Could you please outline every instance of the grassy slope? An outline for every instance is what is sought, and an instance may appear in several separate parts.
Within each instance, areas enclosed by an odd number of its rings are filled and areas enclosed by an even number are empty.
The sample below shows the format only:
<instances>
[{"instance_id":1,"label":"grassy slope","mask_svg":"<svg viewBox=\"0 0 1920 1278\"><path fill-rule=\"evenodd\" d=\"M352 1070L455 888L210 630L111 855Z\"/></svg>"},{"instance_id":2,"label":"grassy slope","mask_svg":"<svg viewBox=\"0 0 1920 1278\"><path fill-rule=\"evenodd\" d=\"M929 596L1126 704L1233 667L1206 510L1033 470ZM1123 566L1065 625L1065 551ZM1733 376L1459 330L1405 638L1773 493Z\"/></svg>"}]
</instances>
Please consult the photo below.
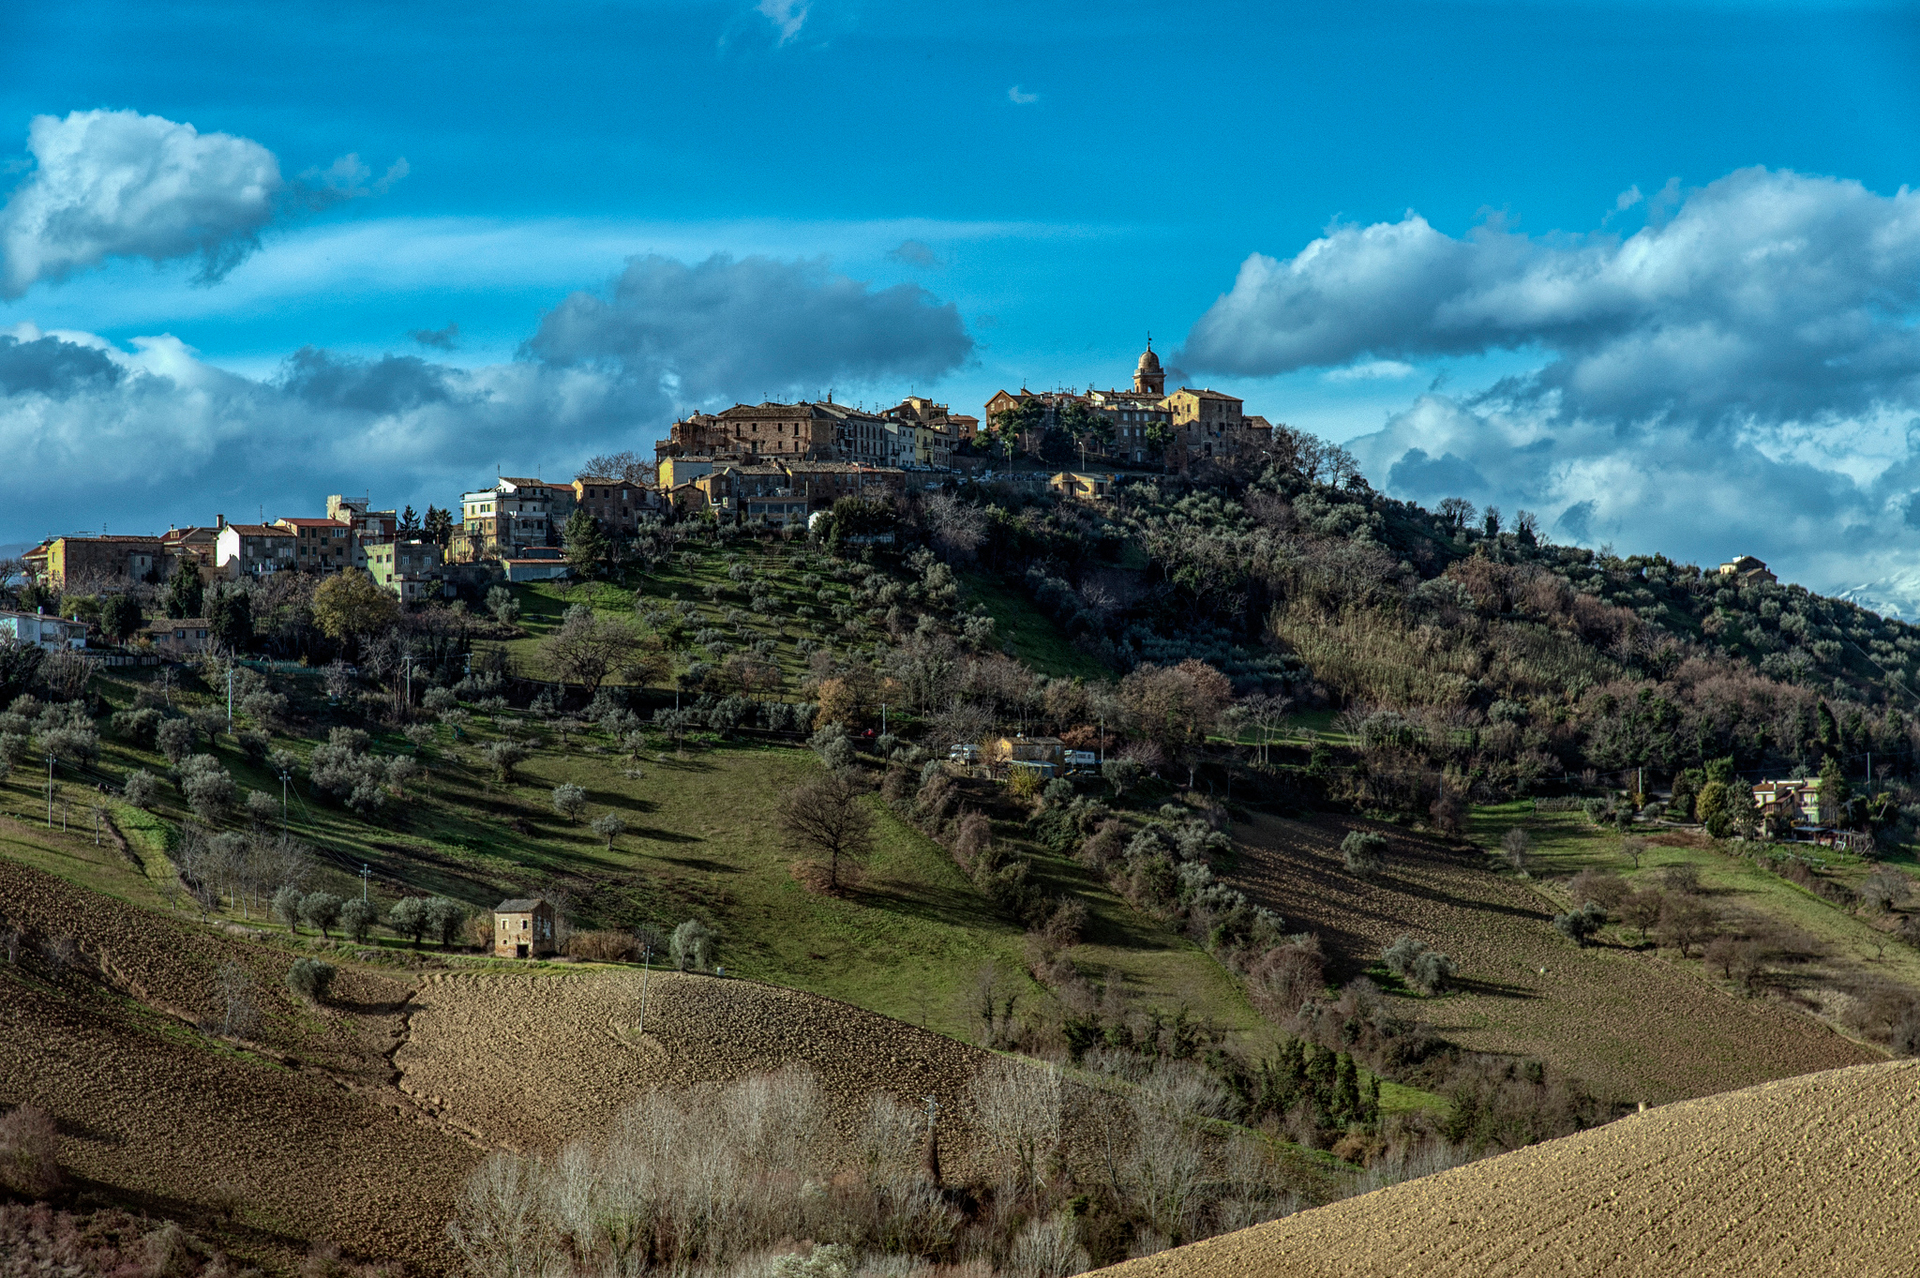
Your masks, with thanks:
<instances>
[{"instance_id":1,"label":"grassy slope","mask_svg":"<svg viewBox=\"0 0 1920 1278\"><path fill-rule=\"evenodd\" d=\"M1011 645L1013 655L1036 672L1056 677L1111 678L1113 673L1092 656L1074 646L1064 633L1024 595L1017 592L985 572L960 574L965 589L964 603L982 605L993 619L998 637Z\"/></svg>"},{"instance_id":2,"label":"grassy slope","mask_svg":"<svg viewBox=\"0 0 1920 1278\"><path fill-rule=\"evenodd\" d=\"M812 894L796 883L770 815L776 796L818 765L809 752L777 746L725 745L672 754L663 739L635 762L597 736L575 741L563 752L536 720L476 715L463 741L451 742L446 729L420 759L429 769L405 797L369 822L311 791L304 774L296 774L289 806L291 831L324 851L317 881L344 895L360 891L358 867L370 865L376 898L421 892L449 895L483 910L504 896L563 888L575 895L584 925L625 927L647 922L666 930L687 917L701 917L722 935L722 961L742 975L828 995L966 1038L973 1030L970 994L984 965L1012 975L1023 970L1023 933L964 878L945 852L870 796L880 845L859 886L841 899ZM1078 891L1093 909L1087 942L1070 955L1085 971L1114 974L1145 1006L1187 1007L1206 1021L1263 1039L1266 1033L1233 979L1193 944L1137 914L1072 861L1028 846L1049 891ZM96 850L79 838L42 843L31 823L44 809L44 794L27 771L0 786L0 851L139 904L162 904L169 826L189 817L169 784L154 815L115 803L116 819L148 866L144 876L107 840ZM587 789L591 816L618 810L629 825L611 852L591 831L552 812L550 790L565 781ZM507 728L544 743L513 785L498 785L478 760L478 748ZM165 776L165 760L106 734L98 771L110 784L137 766ZM280 797L280 780L221 737L214 753L242 787ZM325 703L306 694L300 707L319 718L305 738L280 738L275 745L306 755L329 722ZM58 783L72 796L76 829L89 819L81 790L64 766ZM132 703L133 682L103 680L100 685L116 708ZM412 748L393 736L377 739L375 750L399 753ZM1004 823L997 835L1019 842L1023 831ZM1050 997L1033 985L1026 1000ZM181 703L212 699L182 693Z\"/></svg>"},{"instance_id":3,"label":"grassy slope","mask_svg":"<svg viewBox=\"0 0 1920 1278\"><path fill-rule=\"evenodd\" d=\"M1581 812L1537 812L1531 800L1474 809L1468 832L1479 843L1495 848L1509 827L1524 825L1533 841L1532 874L1536 880L1552 880L1592 868L1617 873L1641 889L1658 886L1669 867L1692 866L1698 874L1702 888L1716 910L1760 916L1801 929L1823 943L1831 957L1822 965L1826 976L1873 975L1920 989L1920 951L1888 940L1866 917L1855 915L1746 860L1715 851L1708 840L1681 830L1637 830L1636 835L1653 839L1637 873L1619 851L1619 835L1592 825ZM1802 845L1792 851L1807 855L1841 882L1855 883L1871 870L1861 857ZM1542 888L1560 909L1570 905L1561 889L1546 883ZM1611 931L1623 940L1637 940L1617 927Z\"/></svg>"}]
</instances>

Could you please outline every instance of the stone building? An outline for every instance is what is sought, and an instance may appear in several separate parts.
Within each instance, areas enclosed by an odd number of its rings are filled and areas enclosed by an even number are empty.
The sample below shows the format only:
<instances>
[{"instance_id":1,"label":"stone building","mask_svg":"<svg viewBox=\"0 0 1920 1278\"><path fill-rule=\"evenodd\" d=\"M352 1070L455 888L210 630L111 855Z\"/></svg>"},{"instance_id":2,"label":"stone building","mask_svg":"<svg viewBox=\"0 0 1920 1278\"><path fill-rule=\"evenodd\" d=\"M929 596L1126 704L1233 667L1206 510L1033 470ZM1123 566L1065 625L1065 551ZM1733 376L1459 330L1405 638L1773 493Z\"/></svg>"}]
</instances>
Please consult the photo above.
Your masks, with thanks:
<instances>
[{"instance_id":1,"label":"stone building","mask_svg":"<svg viewBox=\"0 0 1920 1278\"><path fill-rule=\"evenodd\" d=\"M506 899L494 908L494 956L504 958L536 958L555 953L557 949L554 914L551 904L539 898Z\"/></svg>"},{"instance_id":2,"label":"stone building","mask_svg":"<svg viewBox=\"0 0 1920 1278\"><path fill-rule=\"evenodd\" d=\"M27 571L34 579L62 592L85 593L122 587L138 582L159 580L165 566L162 540L156 536L56 536L23 555Z\"/></svg>"}]
</instances>

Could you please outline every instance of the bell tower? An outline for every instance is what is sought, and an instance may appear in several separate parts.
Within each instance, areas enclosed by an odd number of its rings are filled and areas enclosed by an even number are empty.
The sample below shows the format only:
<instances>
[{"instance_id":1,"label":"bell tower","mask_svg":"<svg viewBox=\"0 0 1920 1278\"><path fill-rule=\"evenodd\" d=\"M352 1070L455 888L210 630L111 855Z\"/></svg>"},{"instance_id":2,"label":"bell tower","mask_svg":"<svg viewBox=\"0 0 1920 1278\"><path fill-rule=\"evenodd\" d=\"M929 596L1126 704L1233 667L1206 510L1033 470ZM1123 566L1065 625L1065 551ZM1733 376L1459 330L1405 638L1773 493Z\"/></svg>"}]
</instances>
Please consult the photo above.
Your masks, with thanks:
<instances>
[{"instance_id":1,"label":"bell tower","mask_svg":"<svg viewBox=\"0 0 1920 1278\"><path fill-rule=\"evenodd\" d=\"M1139 358L1134 375L1133 382L1135 393L1165 395L1165 375L1157 355L1153 352L1149 335L1146 351Z\"/></svg>"}]
</instances>

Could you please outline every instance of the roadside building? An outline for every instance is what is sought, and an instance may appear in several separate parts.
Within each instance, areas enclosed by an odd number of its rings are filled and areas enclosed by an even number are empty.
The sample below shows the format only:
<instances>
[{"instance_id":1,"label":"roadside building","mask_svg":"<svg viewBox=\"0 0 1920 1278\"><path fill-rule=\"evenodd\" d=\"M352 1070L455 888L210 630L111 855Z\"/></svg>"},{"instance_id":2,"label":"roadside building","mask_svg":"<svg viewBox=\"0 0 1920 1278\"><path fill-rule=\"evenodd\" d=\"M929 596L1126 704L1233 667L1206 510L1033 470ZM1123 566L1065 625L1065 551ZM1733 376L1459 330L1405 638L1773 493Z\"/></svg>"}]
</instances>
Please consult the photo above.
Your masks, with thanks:
<instances>
[{"instance_id":1,"label":"roadside building","mask_svg":"<svg viewBox=\"0 0 1920 1278\"><path fill-rule=\"evenodd\" d=\"M992 744L990 762L997 774L1003 774L1006 769L1015 766L1031 767L1041 771L1043 776L1052 777L1065 765L1066 744L1058 737L1016 735L999 739Z\"/></svg>"},{"instance_id":2,"label":"roadside building","mask_svg":"<svg viewBox=\"0 0 1920 1278\"><path fill-rule=\"evenodd\" d=\"M494 908L494 956L502 958L536 958L555 953L557 949L554 914L551 904L540 898L506 899Z\"/></svg>"},{"instance_id":3,"label":"roadside building","mask_svg":"<svg viewBox=\"0 0 1920 1278\"><path fill-rule=\"evenodd\" d=\"M1793 825L1820 825L1823 819L1820 801L1821 781L1816 777L1764 781L1752 787L1753 802L1762 820L1777 817Z\"/></svg>"},{"instance_id":4,"label":"roadside building","mask_svg":"<svg viewBox=\"0 0 1920 1278\"><path fill-rule=\"evenodd\" d=\"M1742 555L1719 566L1718 575L1724 580L1730 580L1740 585L1777 583L1777 576L1770 571L1764 562L1750 555Z\"/></svg>"},{"instance_id":5,"label":"roadside building","mask_svg":"<svg viewBox=\"0 0 1920 1278\"><path fill-rule=\"evenodd\" d=\"M1104 500L1111 495L1114 477L1110 474L1074 472L1061 472L1052 476L1048 484L1051 490L1066 498L1087 501Z\"/></svg>"}]
</instances>

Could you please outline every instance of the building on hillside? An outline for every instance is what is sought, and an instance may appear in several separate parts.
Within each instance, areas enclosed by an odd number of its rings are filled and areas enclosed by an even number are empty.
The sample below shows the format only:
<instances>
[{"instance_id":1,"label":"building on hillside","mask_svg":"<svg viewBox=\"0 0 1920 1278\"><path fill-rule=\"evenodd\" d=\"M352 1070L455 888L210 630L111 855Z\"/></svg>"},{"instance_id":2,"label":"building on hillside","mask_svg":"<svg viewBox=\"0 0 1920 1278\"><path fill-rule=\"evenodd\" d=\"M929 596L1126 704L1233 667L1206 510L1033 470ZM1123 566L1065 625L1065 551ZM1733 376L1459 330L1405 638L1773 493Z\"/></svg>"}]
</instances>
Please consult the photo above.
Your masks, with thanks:
<instances>
[{"instance_id":1,"label":"building on hillside","mask_svg":"<svg viewBox=\"0 0 1920 1278\"><path fill-rule=\"evenodd\" d=\"M1184 470L1203 461L1226 462L1239 457L1245 450L1243 400L1209 389L1183 388L1166 396L1173 436L1169 449L1169 463L1175 470Z\"/></svg>"},{"instance_id":2,"label":"building on hillside","mask_svg":"<svg viewBox=\"0 0 1920 1278\"><path fill-rule=\"evenodd\" d=\"M1820 801L1821 781L1816 777L1767 781L1752 786L1753 801L1762 819L1778 817L1793 825L1820 825L1823 819Z\"/></svg>"},{"instance_id":3,"label":"building on hillside","mask_svg":"<svg viewBox=\"0 0 1920 1278\"><path fill-rule=\"evenodd\" d=\"M864 466L845 463L813 462L792 462L781 467L789 477L789 488L794 495L807 498L813 511L829 507L841 497L880 499L897 497L905 491L905 472L897 468Z\"/></svg>"},{"instance_id":4,"label":"building on hillside","mask_svg":"<svg viewBox=\"0 0 1920 1278\"><path fill-rule=\"evenodd\" d=\"M713 457L705 455L679 455L663 457L658 464L659 488L662 493L692 482L703 475L711 473L715 464Z\"/></svg>"},{"instance_id":5,"label":"building on hillside","mask_svg":"<svg viewBox=\"0 0 1920 1278\"><path fill-rule=\"evenodd\" d=\"M403 602L411 603L439 597L444 593L439 571L443 562L442 550L435 542L416 539L409 539L359 546L354 553L354 564L368 573L379 586L395 593Z\"/></svg>"},{"instance_id":6,"label":"building on hillside","mask_svg":"<svg viewBox=\"0 0 1920 1278\"><path fill-rule=\"evenodd\" d=\"M183 560L193 560L200 573L203 583L210 581L215 570L217 556L218 526L189 526L182 528L170 528L168 532L161 535L161 554L160 577L163 581L170 578Z\"/></svg>"},{"instance_id":7,"label":"building on hillside","mask_svg":"<svg viewBox=\"0 0 1920 1278\"><path fill-rule=\"evenodd\" d=\"M1114 477L1110 474L1074 472L1061 472L1053 475L1048 483L1048 487L1057 494L1070 499L1089 501L1103 500L1111 495Z\"/></svg>"},{"instance_id":8,"label":"building on hillside","mask_svg":"<svg viewBox=\"0 0 1920 1278\"><path fill-rule=\"evenodd\" d=\"M157 536L62 536L49 539L22 556L28 574L38 582L65 593L90 594L139 582L157 583L164 565L162 540Z\"/></svg>"},{"instance_id":9,"label":"building on hillside","mask_svg":"<svg viewBox=\"0 0 1920 1278\"><path fill-rule=\"evenodd\" d=\"M1721 578L1730 579L1740 585L1777 583L1777 576L1770 571L1764 562L1753 556L1743 555L1719 566L1718 573Z\"/></svg>"},{"instance_id":10,"label":"building on hillside","mask_svg":"<svg viewBox=\"0 0 1920 1278\"><path fill-rule=\"evenodd\" d=\"M554 914L551 904L540 898L506 899L494 908L494 956L502 958L536 958L555 953L557 949Z\"/></svg>"},{"instance_id":11,"label":"building on hillside","mask_svg":"<svg viewBox=\"0 0 1920 1278\"><path fill-rule=\"evenodd\" d=\"M171 658L180 659L207 651L211 643L209 622L206 618L170 619L163 618L146 625L143 632L157 653Z\"/></svg>"},{"instance_id":12,"label":"building on hillside","mask_svg":"<svg viewBox=\"0 0 1920 1278\"><path fill-rule=\"evenodd\" d=\"M954 448L961 442L963 425L969 440L977 432L978 420L968 417L963 420L952 414L948 405L935 402L925 397L909 395L896 406L883 411L881 416L901 432L900 459L886 464L947 468Z\"/></svg>"},{"instance_id":13,"label":"building on hillside","mask_svg":"<svg viewBox=\"0 0 1920 1278\"><path fill-rule=\"evenodd\" d=\"M642 519L659 513L660 505L657 491L648 485L620 478L580 477L572 485L576 507L587 511L609 535L631 536L638 530Z\"/></svg>"},{"instance_id":14,"label":"building on hillside","mask_svg":"<svg viewBox=\"0 0 1920 1278\"><path fill-rule=\"evenodd\" d=\"M326 519L348 525L355 541L361 545L371 545L391 541L400 535L398 513L392 510L377 511L369 509L369 499L353 499L337 494L328 496L326 506Z\"/></svg>"},{"instance_id":15,"label":"building on hillside","mask_svg":"<svg viewBox=\"0 0 1920 1278\"><path fill-rule=\"evenodd\" d=\"M1065 744L1060 738L1047 736L1028 737L1023 734L1000 738L991 745L991 761L996 764L1015 763L1046 765L1057 769L1065 764Z\"/></svg>"},{"instance_id":16,"label":"building on hillside","mask_svg":"<svg viewBox=\"0 0 1920 1278\"><path fill-rule=\"evenodd\" d=\"M294 567L300 570L322 574L332 574L356 563L356 542L351 524L332 519L290 518L274 520L274 526L286 530L294 539Z\"/></svg>"},{"instance_id":17,"label":"building on hillside","mask_svg":"<svg viewBox=\"0 0 1920 1278\"><path fill-rule=\"evenodd\" d=\"M743 524L777 528L806 526L810 514L808 498L790 493L777 493L764 495L751 495L740 500L739 517Z\"/></svg>"},{"instance_id":18,"label":"building on hillside","mask_svg":"<svg viewBox=\"0 0 1920 1278\"><path fill-rule=\"evenodd\" d=\"M30 645L48 649L68 648L79 649L86 647L87 625L78 619L64 619L54 615L0 610L0 634L23 646Z\"/></svg>"},{"instance_id":19,"label":"building on hillside","mask_svg":"<svg viewBox=\"0 0 1920 1278\"><path fill-rule=\"evenodd\" d=\"M670 438L655 447L661 461L670 456L821 458L833 457L846 423L846 410L829 402L738 404L718 414L697 413L671 425ZM675 484L685 480L676 474Z\"/></svg>"},{"instance_id":20,"label":"building on hillside","mask_svg":"<svg viewBox=\"0 0 1920 1278\"><path fill-rule=\"evenodd\" d=\"M528 548L558 545L558 533L574 504L573 488L528 478L500 477L492 488L463 493L462 502L460 559L504 558L520 554Z\"/></svg>"},{"instance_id":21,"label":"building on hillside","mask_svg":"<svg viewBox=\"0 0 1920 1278\"><path fill-rule=\"evenodd\" d=\"M219 515L215 568L230 578L259 577L294 568L296 564L296 537L289 528L267 524L229 524Z\"/></svg>"},{"instance_id":22,"label":"building on hillside","mask_svg":"<svg viewBox=\"0 0 1920 1278\"><path fill-rule=\"evenodd\" d=\"M571 567L565 559L554 557L509 557L501 558L500 563L508 582L562 580L571 576Z\"/></svg>"}]
</instances>

